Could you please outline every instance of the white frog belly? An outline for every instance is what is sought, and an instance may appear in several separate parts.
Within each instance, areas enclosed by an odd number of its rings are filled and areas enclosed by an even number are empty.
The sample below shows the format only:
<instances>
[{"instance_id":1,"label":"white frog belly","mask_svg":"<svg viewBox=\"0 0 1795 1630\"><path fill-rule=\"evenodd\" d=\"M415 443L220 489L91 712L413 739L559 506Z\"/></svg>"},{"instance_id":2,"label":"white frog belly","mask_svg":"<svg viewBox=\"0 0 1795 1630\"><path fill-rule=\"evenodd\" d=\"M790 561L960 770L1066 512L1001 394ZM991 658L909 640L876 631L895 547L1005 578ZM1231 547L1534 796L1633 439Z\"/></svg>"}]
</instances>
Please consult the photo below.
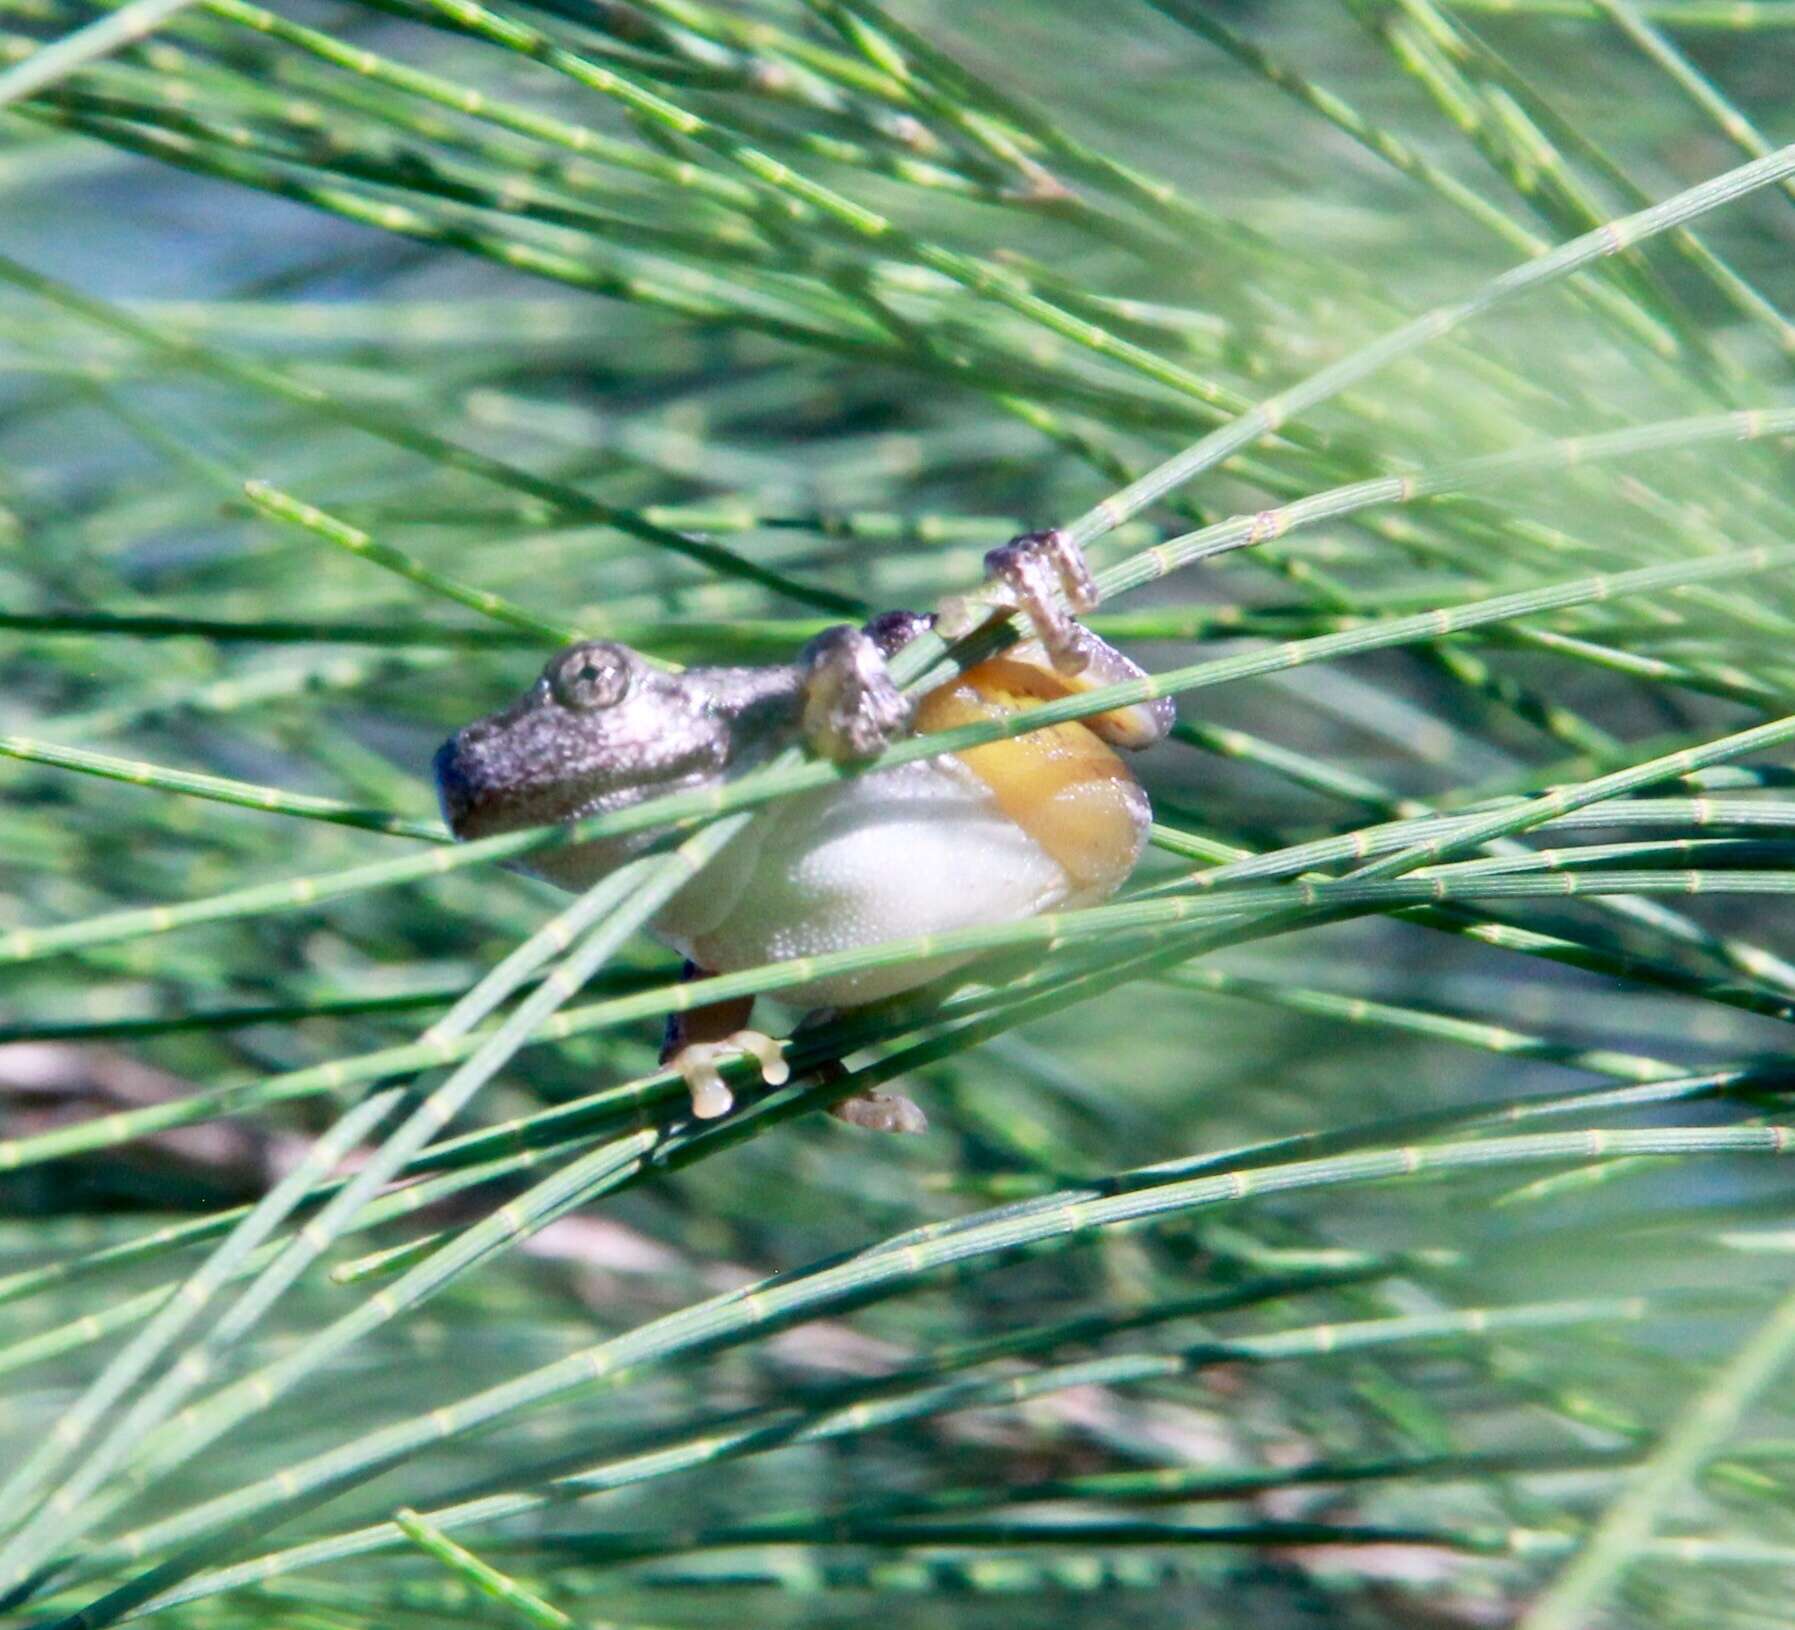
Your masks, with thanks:
<instances>
[{"instance_id":1,"label":"white frog belly","mask_svg":"<svg viewBox=\"0 0 1795 1630\"><path fill-rule=\"evenodd\" d=\"M1000 809L988 786L955 758L911 763L778 802L673 901L655 922L655 932L707 971L725 972L905 938L1031 917L1066 902L1075 888L1064 867ZM796 1005L854 1005L917 986L966 959L951 956L905 960L870 970L824 977L775 994Z\"/></svg>"}]
</instances>

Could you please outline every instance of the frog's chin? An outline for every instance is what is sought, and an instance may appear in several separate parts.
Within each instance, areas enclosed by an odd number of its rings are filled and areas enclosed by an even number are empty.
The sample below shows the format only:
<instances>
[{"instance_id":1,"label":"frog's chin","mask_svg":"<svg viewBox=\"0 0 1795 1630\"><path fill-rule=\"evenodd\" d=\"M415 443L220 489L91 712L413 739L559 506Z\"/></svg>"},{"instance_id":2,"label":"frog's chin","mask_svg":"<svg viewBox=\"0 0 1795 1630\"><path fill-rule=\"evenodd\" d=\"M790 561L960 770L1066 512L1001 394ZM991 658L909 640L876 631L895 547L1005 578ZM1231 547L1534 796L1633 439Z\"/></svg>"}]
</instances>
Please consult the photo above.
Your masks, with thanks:
<instances>
[{"instance_id":1,"label":"frog's chin","mask_svg":"<svg viewBox=\"0 0 1795 1630\"><path fill-rule=\"evenodd\" d=\"M516 863L518 868L572 892L583 892L650 847L661 834L653 830L585 843L567 844L535 851L523 857Z\"/></svg>"}]
</instances>

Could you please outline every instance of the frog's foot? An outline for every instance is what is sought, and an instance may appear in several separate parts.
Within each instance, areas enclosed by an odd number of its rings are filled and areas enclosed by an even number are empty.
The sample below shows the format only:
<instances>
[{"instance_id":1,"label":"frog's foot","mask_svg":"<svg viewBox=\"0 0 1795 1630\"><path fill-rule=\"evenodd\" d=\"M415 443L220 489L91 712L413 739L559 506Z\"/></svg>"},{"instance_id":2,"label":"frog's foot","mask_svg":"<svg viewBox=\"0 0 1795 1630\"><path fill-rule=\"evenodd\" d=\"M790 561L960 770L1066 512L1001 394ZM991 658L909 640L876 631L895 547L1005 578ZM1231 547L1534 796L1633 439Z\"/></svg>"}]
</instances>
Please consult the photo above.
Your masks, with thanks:
<instances>
[{"instance_id":1,"label":"frog's foot","mask_svg":"<svg viewBox=\"0 0 1795 1630\"><path fill-rule=\"evenodd\" d=\"M733 1096L723 1079L718 1065L747 1056L758 1060L763 1081L776 1086L790 1078L780 1042L747 1026L754 1005L752 996L713 1003L670 1014L660 1051L660 1061L680 1073L691 1095L693 1114L702 1120L725 1116L733 1106ZM689 959L682 970L682 982L708 977L705 970Z\"/></svg>"},{"instance_id":2,"label":"frog's foot","mask_svg":"<svg viewBox=\"0 0 1795 1630\"><path fill-rule=\"evenodd\" d=\"M928 1123L921 1108L903 1094L869 1090L850 1096L832 1106L830 1113L842 1121L872 1131L903 1134L920 1134L927 1131Z\"/></svg>"},{"instance_id":3,"label":"frog's foot","mask_svg":"<svg viewBox=\"0 0 1795 1630\"><path fill-rule=\"evenodd\" d=\"M769 1085L780 1085L789 1078L789 1069L782 1055L782 1043L761 1032L742 1028L717 1041L689 1042L665 1061L682 1076L690 1092L693 1114L700 1119L716 1119L730 1112L735 1098L720 1074L719 1063L748 1056L758 1061L762 1078Z\"/></svg>"},{"instance_id":4,"label":"frog's foot","mask_svg":"<svg viewBox=\"0 0 1795 1630\"><path fill-rule=\"evenodd\" d=\"M1057 528L1022 535L985 556L985 569L998 585L994 603L1013 607L1025 617L1056 671L1066 674L1079 674L1088 663L1087 644L1079 639L1075 616L1094 610L1099 602L1099 591L1081 549ZM945 638L959 638L979 624L993 601L961 597L944 602L939 614L939 626Z\"/></svg>"},{"instance_id":5,"label":"frog's foot","mask_svg":"<svg viewBox=\"0 0 1795 1630\"><path fill-rule=\"evenodd\" d=\"M908 729L913 706L892 681L880 641L867 632L844 625L826 630L808 643L798 659L803 672L801 730L806 743L819 754L838 763L875 756Z\"/></svg>"},{"instance_id":6,"label":"frog's foot","mask_svg":"<svg viewBox=\"0 0 1795 1630\"><path fill-rule=\"evenodd\" d=\"M919 1135L927 1130L928 1123L922 1110L905 1095L869 1089L837 1101L830 1106L829 1113L844 1122L874 1131ZM813 1072L819 1087L828 1087L845 1080L850 1072L840 1058L827 1058L818 1063ZM818 1008L805 1014L794 1029L794 1039L831 1021L837 1016L833 1008ZM893 614L912 618L918 622L926 621L909 613Z\"/></svg>"}]
</instances>

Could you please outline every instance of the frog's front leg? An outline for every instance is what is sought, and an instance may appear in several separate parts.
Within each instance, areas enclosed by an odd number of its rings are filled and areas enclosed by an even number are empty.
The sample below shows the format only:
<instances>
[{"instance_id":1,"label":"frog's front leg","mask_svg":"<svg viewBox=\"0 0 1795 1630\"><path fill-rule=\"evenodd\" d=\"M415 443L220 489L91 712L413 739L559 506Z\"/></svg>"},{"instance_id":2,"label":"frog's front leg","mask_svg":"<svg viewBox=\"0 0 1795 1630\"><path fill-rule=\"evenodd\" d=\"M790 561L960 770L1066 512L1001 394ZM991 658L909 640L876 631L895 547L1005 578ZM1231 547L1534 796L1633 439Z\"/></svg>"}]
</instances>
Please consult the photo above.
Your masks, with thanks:
<instances>
[{"instance_id":1,"label":"frog's front leg","mask_svg":"<svg viewBox=\"0 0 1795 1630\"><path fill-rule=\"evenodd\" d=\"M778 1040L748 1027L754 1000L751 996L706 1005L669 1015L659 1059L679 1072L690 1092L693 1114L700 1119L715 1119L728 1113L733 1106L733 1095L720 1074L719 1065L733 1058L752 1057L759 1063L762 1079L770 1085L780 1085L790 1077ZM681 977L686 981L708 976L697 964L687 960Z\"/></svg>"},{"instance_id":2,"label":"frog's front leg","mask_svg":"<svg viewBox=\"0 0 1795 1630\"><path fill-rule=\"evenodd\" d=\"M814 638L800 655L803 736L813 751L840 763L874 756L907 731L915 710L890 679L886 660L923 630L935 626L950 641L971 632L997 606L1019 611L1054 672L1072 679L1087 672L1099 657L1097 684L1139 676L1141 672L1077 622L1076 617L1095 609L1101 596L1082 549L1058 528L1022 534L987 554L983 565L998 587L984 597L949 596L934 617L899 610L874 619L861 629L837 626ZM1163 735L1170 722L1167 714L1150 739Z\"/></svg>"},{"instance_id":3,"label":"frog's front leg","mask_svg":"<svg viewBox=\"0 0 1795 1630\"><path fill-rule=\"evenodd\" d=\"M909 729L914 706L894 684L887 667L888 657L931 624L932 618L898 610L875 618L859 629L846 625L830 628L810 641L800 653L801 695L800 729L807 745L819 755L841 763L875 756Z\"/></svg>"}]
</instances>

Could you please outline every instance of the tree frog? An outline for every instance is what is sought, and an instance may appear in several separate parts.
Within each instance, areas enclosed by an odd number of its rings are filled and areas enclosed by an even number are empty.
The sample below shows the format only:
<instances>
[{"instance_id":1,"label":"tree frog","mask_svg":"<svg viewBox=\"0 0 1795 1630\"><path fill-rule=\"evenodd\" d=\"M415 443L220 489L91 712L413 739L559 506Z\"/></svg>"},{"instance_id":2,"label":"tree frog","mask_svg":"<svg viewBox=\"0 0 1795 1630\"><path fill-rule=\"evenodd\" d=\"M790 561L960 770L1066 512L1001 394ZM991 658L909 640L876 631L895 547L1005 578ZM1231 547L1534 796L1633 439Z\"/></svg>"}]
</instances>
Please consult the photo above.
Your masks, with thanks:
<instances>
[{"instance_id":1,"label":"tree frog","mask_svg":"<svg viewBox=\"0 0 1795 1630\"><path fill-rule=\"evenodd\" d=\"M988 602L950 602L934 617L900 611L819 634L790 665L662 670L621 644L587 640L560 651L512 706L460 728L436 754L434 770L444 817L459 840L579 819L723 780L797 741L836 762L867 758L906 733L937 731L1014 712L1030 704L1141 676L1143 671L1072 617L1097 603L1083 555L1057 532L1026 534L986 557L998 607L1022 611L1033 635L915 699L901 694L887 673L886 659L932 622L954 638L995 608ZM1164 737L1173 719L1169 702L1158 699L966 750L876 771L777 801L657 914L651 932L685 956L689 976L728 972L896 939L1009 921L1107 900L1129 876L1144 846L1150 818L1147 796L1113 749L1140 749ZM663 1053L687 1081L697 1117L724 1115L733 1101L716 1066L732 1055L754 1056L768 1082L786 1079L779 1043L747 1027L752 998L676 1017ZM817 978L783 993L783 1000L823 1011L868 1003L934 980L964 959L941 956ZM584 890L654 840L651 833L540 851L525 868L569 890ZM841 1118L878 1130L919 1131L927 1124L914 1103L894 1093L864 1093L836 1107Z\"/></svg>"}]
</instances>

